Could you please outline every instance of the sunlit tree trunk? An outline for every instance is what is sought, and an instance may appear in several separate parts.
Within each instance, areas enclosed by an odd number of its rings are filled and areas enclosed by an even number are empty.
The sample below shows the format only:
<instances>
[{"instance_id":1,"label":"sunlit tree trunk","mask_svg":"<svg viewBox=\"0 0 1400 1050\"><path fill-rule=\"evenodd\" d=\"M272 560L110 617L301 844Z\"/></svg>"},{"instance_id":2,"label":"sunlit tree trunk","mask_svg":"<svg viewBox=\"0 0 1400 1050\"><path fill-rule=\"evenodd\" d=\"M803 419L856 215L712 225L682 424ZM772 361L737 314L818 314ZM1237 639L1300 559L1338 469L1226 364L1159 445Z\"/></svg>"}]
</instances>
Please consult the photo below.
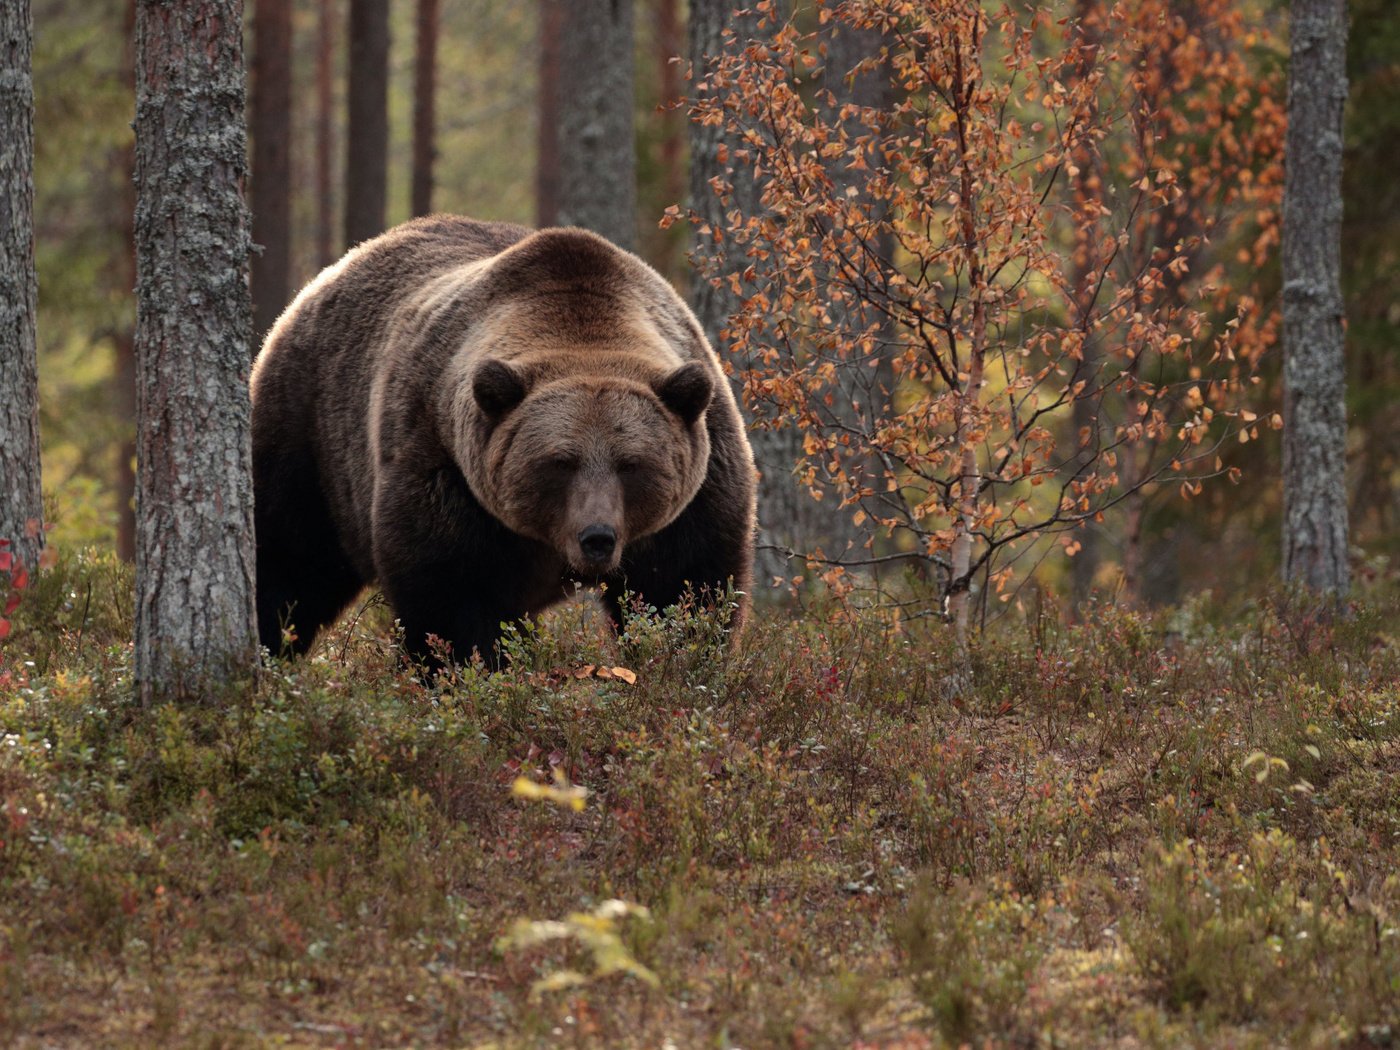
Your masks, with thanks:
<instances>
[{"instance_id":1,"label":"sunlit tree trunk","mask_svg":"<svg viewBox=\"0 0 1400 1050\"><path fill-rule=\"evenodd\" d=\"M37 281L34 263L33 207L33 133L32 24L28 0L7 0L0 4L0 538L10 541L5 551L32 568L42 547L42 516L36 346Z\"/></svg>"},{"instance_id":2,"label":"sunlit tree trunk","mask_svg":"<svg viewBox=\"0 0 1400 1050\"><path fill-rule=\"evenodd\" d=\"M439 0L418 0L417 17L417 47L415 73L413 127L413 157L411 199L412 215L417 216L427 215L432 211L433 170L436 153L435 138L435 105L436 71L439 29Z\"/></svg>"},{"instance_id":3,"label":"sunlit tree trunk","mask_svg":"<svg viewBox=\"0 0 1400 1050\"><path fill-rule=\"evenodd\" d=\"M292 95L291 63L292 41L292 6L289 0L254 0L250 127L253 150L251 180L253 239L262 248L252 260L252 294L254 313L254 351L289 300L291 253L291 158L290 154Z\"/></svg>"},{"instance_id":4,"label":"sunlit tree trunk","mask_svg":"<svg viewBox=\"0 0 1400 1050\"><path fill-rule=\"evenodd\" d=\"M634 17L632 0L565 0L561 24L558 112L559 147L558 170L563 175L557 183L559 225L577 225L594 231L630 250L636 246L637 208L634 127Z\"/></svg>"},{"instance_id":5,"label":"sunlit tree trunk","mask_svg":"<svg viewBox=\"0 0 1400 1050\"><path fill-rule=\"evenodd\" d=\"M346 70L348 105L346 170L344 174L345 194L345 240L348 247L382 233L386 223L388 135L388 83L389 35L388 0L350 0L349 21L349 52Z\"/></svg>"},{"instance_id":6,"label":"sunlit tree trunk","mask_svg":"<svg viewBox=\"0 0 1400 1050\"><path fill-rule=\"evenodd\" d=\"M251 309L247 278L250 237L241 184L246 170L241 0L139 0L137 21L136 213L138 421L136 678L142 702L194 700L229 679L254 672L257 655L253 599L254 558L248 382Z\"/></svg>"},{"instance_id":7,"label":"sunlit tree trunk","mask_svg":"<svg viewBox=\"0 0 1400 1050\"><path fill-rule=\"evenodd\" d=\"M1284 459L1283 573L1286 580L1299 582L1314 590L1341 596L1348 590L1348 525L1345 480L1344 307L1340 285L1341 174L1343 113L1347 94L1346 59L1347 14L1345 0L1293 0L1283 227Z\"/></svg>"},{"instance_id":8,"label":"sunlit tree trunk","mask_svg":"<svg viewBox=\"0 0 1400 1050\"><path fill-rule=\"evenodd\" d=\"M334 148L334 95L333 88L334 46L336 27L335 0L318 0L316 67L316 105L317 119L315 139L316 251L316 263L319 268L330 264L335 255L334 236L334 186L332 160Z\"/></svg>"}]
</instances>

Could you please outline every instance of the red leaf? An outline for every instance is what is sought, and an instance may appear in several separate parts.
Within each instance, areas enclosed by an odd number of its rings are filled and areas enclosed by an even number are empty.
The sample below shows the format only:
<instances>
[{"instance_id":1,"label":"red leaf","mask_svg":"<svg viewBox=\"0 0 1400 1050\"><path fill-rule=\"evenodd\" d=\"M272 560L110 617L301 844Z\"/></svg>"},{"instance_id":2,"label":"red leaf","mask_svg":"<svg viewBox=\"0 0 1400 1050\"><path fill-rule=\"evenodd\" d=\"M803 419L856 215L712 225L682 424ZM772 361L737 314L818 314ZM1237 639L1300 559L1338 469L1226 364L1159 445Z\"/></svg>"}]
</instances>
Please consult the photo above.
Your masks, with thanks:
<instances>
[{"instance_id":1,"label":"red leaf","mask_svg":"<svg viewBox=\"0 0 1400 1050\"><path fill-rule=\"evenodd\" d=\"M0 572L9 571L13 563L13 557L12 553L8 551L0 550ZM9 541L0 541L1 545Z\"/></svg>"},{"instance_id":2,"label":"red leaf","mask_svg":"<svg viewBox=\"0 0 1400 1050\"><path fill-rule=\"evenodd\" d=\"M13 584L16 590L24 590L28 585L29 578L27 569L21 564L13 575Z\"/></svg>"},{"instance_id":3,"label":"red leaf","mask_svg":"<svg viewBox=\"0 0 1400 1050\"><path fill-rule=\"evenodd\" d=\"M0 640L3 640L9 636L11 629L11 625L9 620L0 617Z\"/></svg>"},{"instance_id":4,"label":"red leaf","mask_svg":"<svg viewBox=\"0 0 1400 1050\"><path fill-rule=\"evenodd\" d=\"M21 597L18 593L14 593L7 599L4 610L4 615L8 616L20 605Z\"/></svg>"}]
</instances>

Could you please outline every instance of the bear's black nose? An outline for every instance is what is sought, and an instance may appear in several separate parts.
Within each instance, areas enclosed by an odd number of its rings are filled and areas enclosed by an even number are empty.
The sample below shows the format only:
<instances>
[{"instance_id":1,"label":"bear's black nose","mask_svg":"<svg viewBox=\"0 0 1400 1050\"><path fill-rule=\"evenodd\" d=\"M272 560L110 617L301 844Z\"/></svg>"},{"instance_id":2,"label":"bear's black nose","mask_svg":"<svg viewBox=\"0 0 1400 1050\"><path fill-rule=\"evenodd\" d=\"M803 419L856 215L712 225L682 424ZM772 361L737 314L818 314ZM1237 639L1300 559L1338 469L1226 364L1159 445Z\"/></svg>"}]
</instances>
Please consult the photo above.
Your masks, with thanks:
<instances>
[{"instance_id":1,"label":"bear's black nose","mask_svg":"<svg viewBox=\"0 0 1400 1050\"><path fill-rule=\"evenodd\" d=\"M616 531L611 526L600 524L591 524L579 532L579 543L584 556L593 562L605 562L611 558L616 545Z\"/></svg>"}]
</instances>

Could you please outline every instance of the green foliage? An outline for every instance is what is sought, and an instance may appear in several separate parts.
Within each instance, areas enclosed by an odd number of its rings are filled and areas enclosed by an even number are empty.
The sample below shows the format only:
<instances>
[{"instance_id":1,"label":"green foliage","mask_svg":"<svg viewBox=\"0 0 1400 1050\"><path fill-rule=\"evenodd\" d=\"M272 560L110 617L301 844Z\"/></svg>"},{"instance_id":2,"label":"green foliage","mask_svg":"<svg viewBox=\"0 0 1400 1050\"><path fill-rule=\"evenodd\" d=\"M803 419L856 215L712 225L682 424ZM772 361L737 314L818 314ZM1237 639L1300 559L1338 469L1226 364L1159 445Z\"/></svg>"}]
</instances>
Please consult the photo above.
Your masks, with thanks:
<instances>
[{"instance_id":1,"label":"green foliage","mask_svg":"<svg viewBox=\"0 0 1400 1050\"><path fill-rule=\"evenodd\" d=\"M1093 628L1065 626L1046 613L999 624L962 657L943 626L851 611L803 620L768 611L728 646L727 619L699 605L633 610L616 638L584 600L510 633L505 671L469 664L426 684L400 665L386 611L371 604L334 630L309 659L269 665L256 688L188 708L139 708L130 687L130 571L106 556L64 555L26 591L0 659L0 1029L11 1042L60 1029L86 1044L300 1039L325 1029L327 1040L383 1045L543 1045L567 1036L585 1046L955 1044L1368 1046L1400 1025L1400 798L1400 607L1382 591L1346 621L1329 621L1299 597L1199 602L1156 616L1099 608ZM520 779L567 805L511 797ZM635 901L651 918L622 921L612 900Z\"/></svg>"}]
</instances>

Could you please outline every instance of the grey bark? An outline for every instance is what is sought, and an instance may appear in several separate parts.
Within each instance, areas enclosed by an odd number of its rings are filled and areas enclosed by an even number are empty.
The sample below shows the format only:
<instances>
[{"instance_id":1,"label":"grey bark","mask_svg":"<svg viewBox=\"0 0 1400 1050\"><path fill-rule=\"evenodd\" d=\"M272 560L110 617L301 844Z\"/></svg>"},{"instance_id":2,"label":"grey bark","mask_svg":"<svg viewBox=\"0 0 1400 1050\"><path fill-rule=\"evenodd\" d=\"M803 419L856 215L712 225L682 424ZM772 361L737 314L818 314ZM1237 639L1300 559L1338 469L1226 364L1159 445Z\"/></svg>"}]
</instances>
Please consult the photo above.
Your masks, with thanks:
<instances>
[{"instance_id":1,"label":"grey bark","mask_svg":"<svg viewBox=\"0 0 1400 1050\"><path fill-rule=\"evenodd\" d=\"M254 54L250 116L253 152L251 190L254 241L262 248L252 261L255 350L290 298L292 208L291 210L292 6L289 0L255 0L253 27Z\"/></svg>"},{"instance_id":2,"label":"grey bark","mask_svg":"<svg viewBox=\"0 0 1400 1050\"><path fill-rule=\"evenodd\" d=\"M434 164L436 157L435 127L436 77L439 30L439 0L418 0L413 123L413 155L411 189L411 210L414 217L428 215L432 210L432 198L434 186Z\"/></svg>"},{"instance_id":3,"label":"grey bark","mask_svg":"<svg viewBox=\"0 0 1400 1050\"><path fill-rule=\"evenodd\" d=\"M836 115L846 105L887 111L895 100L888 63L880 63L873 69L854 72L863 61L879 54L885 39L879 29L856 27L835 18L828 25L825 87L833 93ZM873 367L853 354L840 376L840 395L833 411L839 422L855 431L873 437L880 409L889 401L894 375L885 350L894 336L887 321L879 327L877 351L881 362ZM857 231L870 254L855 261L874 287L893 269L894 241L879 203L865 199L873 226L867 231ZM829 556L836 557L849 550L862 557L871 538L871 527L856 527L851 507L839 511L834 500L825 512L820 538ZM834 324L851 339L859 338L869 327L882 321L869 298L859 297L840 306L833 302L831 313ZM838 196L844 198L850 190L863 197L868 171L850 169L850 156L835 159L829 171ZM847 467L849 472L862 471L859 482L882 493L881 466L873 456L858 466L853 460ZM852 139L872 135L870 128L857 118L850 119L846 131ZM874 169L882 160L867 149L866 162Z\"/></svg>"},{"instance_id":4,"label":"grey bark","mask_svg":"<svg viewBox=\"0 0 1400 1050\"><path fill-rule=\"evenodd\" d=\"M566 0L561 17L559 93L558 98L559 131L558 170L568 176L558 179L558 224L589 228L628 250L637 244L637 205L634 127L634 17L632 0Z\"/></svg>"},{"instance_id":5,"label":"grey bark","mask_svg":"<svg viewBox=\"0 0 1400 1050\"><path fill-rule=\"evenodd\" d=\"M801 435L793 429L751 428L749 435L760 474L755 582L763 588L775 577L794 571L786 550L803 551L817 532L813 519L817 505L795 480L793 470L801 454ZM733 187L733 207L746 217L760 213L762 195L752 170L737 153L744 148L738 136L722 127L690 122L690 206L704 224L718 231L727 225L724 205L711 185L716 177ZM757 33L758 17L748 10L735 12L735 0L691 0L688 50L697 83L714 60L726 52L723 30L728 26L736 32L733 47L740 49ZM743 309L743 301L724 280L717 288L706 276L697 276L692 293L692 306L712 346L740 373L748 363L735 359L723 334L731 318ZM745 263L732 239L725 238L727 272L743 271ZM747 405L745 414L751 419L761 414L761 406ZM705 242L696 249L702 256L711 254L713 245ZM728 163L719 162L722 146L727 151Z\"/></svg>"},{"instance_id":6,"label":"grey bark","mask_svg":"<svg viewBox=\"0 0 1400 1050\"><path fill-rule=\"evenodd\" d=\"M36 338L37 280L34 265L33 210L33 132L32 23L28 0L7 0L0 4L0 539L10 540L9 550L33 568L42 545L42 505L38 416Z\"/></svg>"},{"instance_id":7,"label":"grey bark","mask_svg":"<svg viewBox=\"0 0 1400 1050\"><path fill-rule=\"evenodd\" d=\"M1347 14L1345 0L1292 0L1291 39L1282 252L1283 269L1284 419L1283 448L1284 492L1283 572L1285 580L1299 582L1316 591L1341 596L1348 590L1348 531L1345 471L1344 305L1340 285L1341 174L1343 113L1347 94L1346 59Z\"/></svg>"},{"instance_id":8,"label":"grey bark","mask_svg":"<svg viewBox=\"0 0 1400 1050\"><path fill-rule=\"evenodd\" d=\"M140 0L137 19L136 214L138 421L136 678L145 703L194 699L229 678L250 674L256 666L249 385L251 306L248 286L249 222L241 191L246 164L241 0Z\"/></svg>"},{"instance_id":9,"label":"grey bark","mask_svg":"<svg viewBox=\"0 0 1400 1050\"><path fill-rule=\"evenodd\" d=\"M385 229L387 209L388 108L388 79L389 33L388 0L350 0L349 21L349 59L346 65L348 106L347 157L345 176L345 241L349 247L377 235Z\"/></svg>"}]
</instances>

